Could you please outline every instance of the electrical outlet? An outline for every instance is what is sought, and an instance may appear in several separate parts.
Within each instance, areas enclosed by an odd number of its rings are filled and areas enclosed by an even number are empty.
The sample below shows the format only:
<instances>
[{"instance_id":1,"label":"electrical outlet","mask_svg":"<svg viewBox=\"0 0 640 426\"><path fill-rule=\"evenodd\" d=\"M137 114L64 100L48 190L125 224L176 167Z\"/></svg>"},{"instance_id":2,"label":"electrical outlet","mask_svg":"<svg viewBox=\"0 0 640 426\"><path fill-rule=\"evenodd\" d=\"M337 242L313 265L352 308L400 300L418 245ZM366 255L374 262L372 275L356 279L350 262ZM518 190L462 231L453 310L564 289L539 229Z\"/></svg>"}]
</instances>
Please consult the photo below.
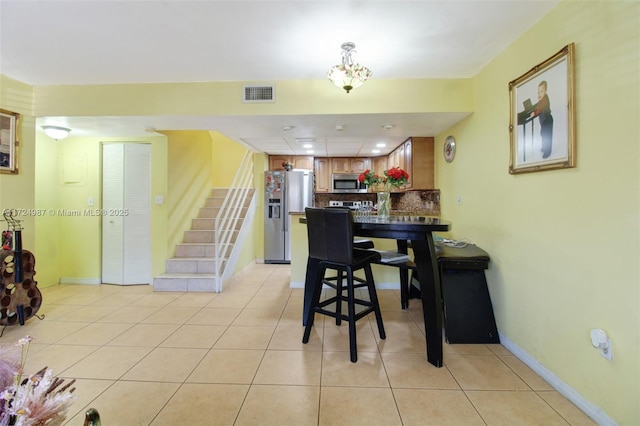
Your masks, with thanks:
<instances>
[{"instance_id":1,"label":"electrical outlet","mask_svg":"<svg viewBox=\"0 0 640 426\"><path fill-rule=\"evenodd\" d=\"M601 329L592 329L590 333L591 341L592 345L597 349L604 358L611 360L612 358L612 354L611 339L607 335L605 331Z\"/></svg>"},{"instance_id":2,"label":"electrical outlet","mask_svg":"<svg viewBox=\"0 0 640 426\"><path fill-rule=\"evenodd\" d=\"M599 348L600 355L610 361L612 360L612 351L611 340L609 337L607 340L607 346L603 348Z\"/></svg>"}]
</instances>

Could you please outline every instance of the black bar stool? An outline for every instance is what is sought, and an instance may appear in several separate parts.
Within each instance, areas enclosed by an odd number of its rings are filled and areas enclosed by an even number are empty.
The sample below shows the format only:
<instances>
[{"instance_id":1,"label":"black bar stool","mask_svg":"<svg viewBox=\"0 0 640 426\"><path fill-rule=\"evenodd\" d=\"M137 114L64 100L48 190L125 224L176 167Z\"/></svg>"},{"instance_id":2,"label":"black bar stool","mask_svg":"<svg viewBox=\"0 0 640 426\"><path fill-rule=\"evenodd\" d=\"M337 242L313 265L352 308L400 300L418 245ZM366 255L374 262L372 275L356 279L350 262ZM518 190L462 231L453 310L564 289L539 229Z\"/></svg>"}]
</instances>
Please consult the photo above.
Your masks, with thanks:
<instances>
[{"instance_id":1,"label":"black bar stool","mask_svg":"<svg viewBox=\"0 0 640 426\"><path fill-rule=\"evenodd\" d=\"M350 358L353 363L357 361L356 321L374 312L381 340L386 337L370 263L379 261L380 253L373 251L354 248L352 212L348 209L328 208L305 208L309 248L309 256L320 261L320 273L317 281L313 285L313 296L302 341L307 344L316 312L335 318L338 326L343 319L349 323ZM324 283L336 289L336 296L321 301L319 300ZM355 297L355 290L359 287L368 287L369 301ZM336 270L336 277L329 279L323 278L327 269ZM366 279L355 277L354 272L364 269ZM347 297L343 296L343 273L346 273L346 283ZM347 301L347 315L341 312L342 301ZM330 304L335 304L335 310L326 309ZM357 313L356 306L365 307Z\"/></svg>"}]
</instances>

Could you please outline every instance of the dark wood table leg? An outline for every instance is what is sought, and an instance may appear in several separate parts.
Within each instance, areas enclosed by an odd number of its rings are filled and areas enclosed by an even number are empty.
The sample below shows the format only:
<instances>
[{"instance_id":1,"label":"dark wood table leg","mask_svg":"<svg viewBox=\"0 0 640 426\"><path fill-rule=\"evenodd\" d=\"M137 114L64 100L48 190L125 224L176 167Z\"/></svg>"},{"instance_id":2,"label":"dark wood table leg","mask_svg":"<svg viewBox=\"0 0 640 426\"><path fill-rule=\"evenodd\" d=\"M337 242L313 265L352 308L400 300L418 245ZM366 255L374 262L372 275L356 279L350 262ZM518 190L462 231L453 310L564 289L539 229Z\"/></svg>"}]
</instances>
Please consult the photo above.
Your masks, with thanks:
<instances>
[{"instance_id":1,"label":"dark wood table leg","mask_svg":"<svg viewBox=\"0 0 640 426\"><path fill-rule=\"evenodd\" d=\"M437 367L442 367L443 363L442 330L442 313L441 294L439 283L439 274L437 264L437 259L432 235L429 233L426 240L412 240L412 246L418 273L421 291L426 338L427 358L430 363Z\"/></svg>"},{"instance_id":2,"label":"dark wood table leg","mask_svg":"<svg viewBox=\"0 0 640 426\"><path fill-rule=\"evenodd\" d=\"M405 267L400 267L399 270L400 279L401 301L401 309L408 309L409 301L409 288L410 284L409 279L409 269ZM408 244L407 240L396 240L397 246L397 250L399 253L408 254Z\"/></svg>"},{"instance_id":3,"label":"dark wood table leg","mask_svg":"<svg viewBox=\"0 0 640 426\"><path fill-rule=\"evenodd\" d=\"M314 258L308 257L304 289L303 314L302 322L305 327L310 310L314 293L314 285L318 280L318 275L320 272L320 261Z\"/></svg>"}]
</instances>

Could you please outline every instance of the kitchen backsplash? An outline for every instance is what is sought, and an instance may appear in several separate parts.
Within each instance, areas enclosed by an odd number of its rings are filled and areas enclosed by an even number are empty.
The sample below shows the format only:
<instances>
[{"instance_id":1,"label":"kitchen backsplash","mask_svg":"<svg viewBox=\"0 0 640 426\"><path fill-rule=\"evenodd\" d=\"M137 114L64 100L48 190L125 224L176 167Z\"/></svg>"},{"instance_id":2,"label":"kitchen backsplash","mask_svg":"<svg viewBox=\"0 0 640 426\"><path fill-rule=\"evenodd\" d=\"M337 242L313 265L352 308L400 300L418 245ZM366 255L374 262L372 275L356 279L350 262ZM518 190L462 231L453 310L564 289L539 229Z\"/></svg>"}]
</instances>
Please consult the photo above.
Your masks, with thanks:
<instances>
[{"instance_id":1,"label":"kitchen backsplash","mask_svg":"<svg viewBox=\"0 0 640 426\"><path fill-rule=\"evenodd\" d=\"M433 190L421 190L401 192L391 194L391 213L408 213L413 215L440 216L440 190L435 189ZM371 201L375 204L377 201L377 194L373 192L369 193L342 194L334 193L315 193L315 207L327 207L330 200L345 201Z\"/></svg>"}]
</instances>

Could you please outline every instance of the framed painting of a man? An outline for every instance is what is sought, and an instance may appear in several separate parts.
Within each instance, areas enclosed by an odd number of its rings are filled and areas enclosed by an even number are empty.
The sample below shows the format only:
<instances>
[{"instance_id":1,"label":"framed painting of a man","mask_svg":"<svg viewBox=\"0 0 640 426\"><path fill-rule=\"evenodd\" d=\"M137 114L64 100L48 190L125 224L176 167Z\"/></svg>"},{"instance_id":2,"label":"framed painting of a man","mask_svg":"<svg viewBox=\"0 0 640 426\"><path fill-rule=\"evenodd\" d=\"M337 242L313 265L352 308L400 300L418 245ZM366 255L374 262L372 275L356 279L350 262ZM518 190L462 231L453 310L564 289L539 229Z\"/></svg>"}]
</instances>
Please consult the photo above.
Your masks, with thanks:
<instances>
[{"instance_id":1,"label":"framed painting of a man","mask_svg":"<svg viewBox=\"0 0 640 426\"><path fill-rule=\"evenodd\" d=\"M18 144L17 133L20 115L16 113L0 109L0 173L18 174L18 169L17 148Z\"/></svg>"},{"instance_id":2,"label":"framed painting of a man","mask_svg":"<svg viewBox=\"0 0 640 426\"><path fill-rule=\"evenodd\" d=\"M572 42L550 58L537 65L520 77L509 83L510 105L510 161L509 170L511 174L575 167L575 141L574 46Z\"/></svg>"}]
</instances>

